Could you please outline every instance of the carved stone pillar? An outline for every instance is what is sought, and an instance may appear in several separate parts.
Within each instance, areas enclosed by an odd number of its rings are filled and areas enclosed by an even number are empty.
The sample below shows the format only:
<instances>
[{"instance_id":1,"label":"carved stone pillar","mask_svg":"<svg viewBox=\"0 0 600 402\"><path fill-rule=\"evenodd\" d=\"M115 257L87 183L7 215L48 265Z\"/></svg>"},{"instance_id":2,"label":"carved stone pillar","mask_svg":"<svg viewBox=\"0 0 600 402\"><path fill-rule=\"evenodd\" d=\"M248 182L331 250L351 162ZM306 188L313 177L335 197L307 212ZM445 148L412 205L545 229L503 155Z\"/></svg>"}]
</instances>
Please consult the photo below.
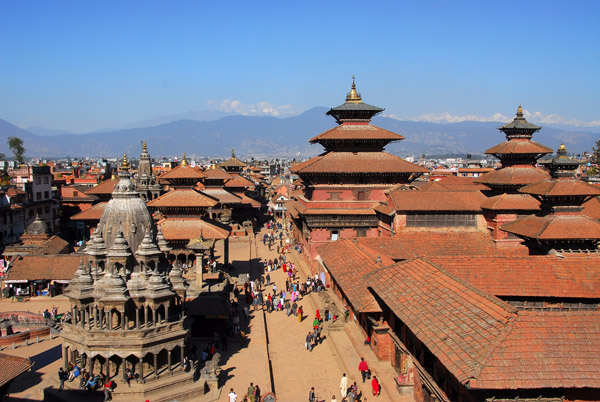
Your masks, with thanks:
<instances>
[{"instance_id":1,"label":"carved stone pillar","mask_svg":"<svg viewBox=\"0 0 600 402\"><path fill-rule=\"evenodd\" d=\"M154 360L154 374L155 378L158 378L158 354L156 353L153 354Z\"/></svg>"},{"instance_id":2,"label":"carved stone pillar","mask_svg":"<svg viewBox=\"0 0 600 402\"><path fill-rule=\"evenodd\" d=\"M172 350L167 350L168 360L168 370L170 375L172 375L173 374L172 369L172 358L171 356Z\"/></svg>"}]
</instances>

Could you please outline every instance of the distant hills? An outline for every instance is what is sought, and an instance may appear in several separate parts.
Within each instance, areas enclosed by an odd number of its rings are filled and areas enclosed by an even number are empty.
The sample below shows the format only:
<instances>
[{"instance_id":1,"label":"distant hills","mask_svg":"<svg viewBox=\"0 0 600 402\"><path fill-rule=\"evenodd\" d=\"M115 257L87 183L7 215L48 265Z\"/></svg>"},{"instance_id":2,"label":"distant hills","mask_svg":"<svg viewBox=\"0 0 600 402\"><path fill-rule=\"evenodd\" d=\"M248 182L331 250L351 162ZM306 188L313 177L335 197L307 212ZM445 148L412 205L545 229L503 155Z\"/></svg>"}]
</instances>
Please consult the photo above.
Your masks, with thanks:
<instances>
[{"instance_id":1,"label":"distant hills","mask_svg":"<svg viewBox=\"0 0 600 402\"><path fill-rule=\"evenodd\" d=\"M336 125L334 119L324 114L329 108L316 107L297 116L285 118L261 116L226 116L213 121L184 119L156 125L84 134L53 134L61 131L35 128L37 134L20 128L0 118L0 152L10 155L7 143L7 137L17 136L23 139L27 157L56 158L69 156L74 157L115 157L126 153L132 157L137 157L141 151L140 142L146 140L151 157L191 155L196 156L221 157L230 155L233 147L239 157L309 157L322 152L322 146L308 144L308 139ZM386 150L399 156L462 153L482 154L488 148L505 140L504 135L496 129L503 123L493 122L467 122L442 124L425 122L403 121L385 117L374 117L373 124L403 135L406 140L388 145ZM590 150L600 137L599 133L545 127L534 135L534 140L555 149L563 142L571 154Z\"/></svg>"}]
</instances>

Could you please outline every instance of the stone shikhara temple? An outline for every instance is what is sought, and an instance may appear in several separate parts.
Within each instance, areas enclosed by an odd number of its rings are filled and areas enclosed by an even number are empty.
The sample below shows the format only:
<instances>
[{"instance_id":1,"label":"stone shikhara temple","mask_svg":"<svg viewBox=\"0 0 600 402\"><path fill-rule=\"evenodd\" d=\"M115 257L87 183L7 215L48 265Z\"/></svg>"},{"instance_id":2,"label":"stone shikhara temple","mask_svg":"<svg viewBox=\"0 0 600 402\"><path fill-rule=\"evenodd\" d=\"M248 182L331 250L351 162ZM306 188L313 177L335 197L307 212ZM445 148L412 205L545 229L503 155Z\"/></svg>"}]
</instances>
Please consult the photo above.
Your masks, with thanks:
<instances>
[{"instance_id":1,"label":"stone shikhara temple","mask_svg":"<svg viewBox=\"0 0 600 402\"><path fill-rule=\"evenodd\" d=\"M149 383L159 378L162 388L192 381L192 373L184 372L182 365L189 337L189 330L183 325L186 318L184 307L187 285L178 266L171 267L166 258L170 249L162 234L158 232L147 208L132 182L128 163L125 156L119 174L120 179L84 252L88 263L82 262L67 290L66 294L71 303L71 321L64 324L62 332L65 364L73 362L93 373L103 372L107 376L121 378L128 367L139 377L139 383L147 385L132 384L132 388L119 390L144 396L153 389Z\"/></svg>"}]
</instances>

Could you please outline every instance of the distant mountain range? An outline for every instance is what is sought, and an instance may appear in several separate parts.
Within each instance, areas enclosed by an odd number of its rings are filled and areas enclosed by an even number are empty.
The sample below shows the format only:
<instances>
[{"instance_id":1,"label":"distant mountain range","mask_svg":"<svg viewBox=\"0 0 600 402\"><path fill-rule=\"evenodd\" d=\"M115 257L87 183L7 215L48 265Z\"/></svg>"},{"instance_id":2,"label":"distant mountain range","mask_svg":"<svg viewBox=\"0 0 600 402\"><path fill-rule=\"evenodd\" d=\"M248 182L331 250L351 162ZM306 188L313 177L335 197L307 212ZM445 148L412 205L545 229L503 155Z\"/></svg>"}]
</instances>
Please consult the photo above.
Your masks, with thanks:
<instances>
[{"instance_id":1,"label":"distant mountain range","mask_svg":"<svg viewBox=\"0 0 600 402\"><path fill-rule=\"evenodd\" d=\"M172 156L181 156L184 152L190 156L226 157L235 149L236 155L243 158L256 157L304 157L313 156L322 152L322 146L309 144L308 139L335 126L335 120L325 114L328 108L316 107L297 116L282 118L262 116L227 116L214 120L198 120L184 119L156 125L82 134L72 134L36 127L30 131L19 128L0 118L0 152L11 155L7 142L7 137L16 136L23 139L27 157L53 158L66 157L116 157L126 153L132 157L137 157L141 151L140 142L146 140L151 157ZM460 153L483 154L486 149L505 140L504 134L496 129L504 123L492 122L466 122L442 124L425 122L403 121L385 117L374 117L373 124L404 136L405 140L390 144L385 150L401 156ZM555 149L564 142L570 154L591 151L600 133L546 127L532 137L536 141Z\"/></svg>"}]
</instances>

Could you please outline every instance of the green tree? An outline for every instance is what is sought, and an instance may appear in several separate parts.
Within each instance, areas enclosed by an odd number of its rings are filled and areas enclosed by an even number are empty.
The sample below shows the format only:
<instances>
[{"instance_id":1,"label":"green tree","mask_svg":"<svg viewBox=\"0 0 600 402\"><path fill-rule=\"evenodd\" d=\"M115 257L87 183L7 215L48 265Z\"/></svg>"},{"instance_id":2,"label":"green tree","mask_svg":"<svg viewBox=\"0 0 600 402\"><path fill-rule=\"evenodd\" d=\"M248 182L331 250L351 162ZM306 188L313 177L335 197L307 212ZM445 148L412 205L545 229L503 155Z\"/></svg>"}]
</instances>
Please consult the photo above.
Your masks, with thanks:
<instances>
[{"instance_id":1,"label":"green tree","mask_svg":"<svg viewBox=\"0 0 600 402\"><path fill-rule=\"evenodd\" d=\"M13 153L14 157L14 159L18 161L19 164L24 164L24 155L26 150L25 149L23 145L23 140L18 137L8 137L8 143L9 147Z\"/></svg>"},{"instance_id":2,"label":"green tree","mask_svg":"<svg viewBox=\"0 0 600 402\"><path fill-rule=\"evenodd\" d=\"M593 152L591 160L594 163L600 163L600 140L598 140L596 141L596 145L593 149Z\"/></svg>"}]
</instances>

